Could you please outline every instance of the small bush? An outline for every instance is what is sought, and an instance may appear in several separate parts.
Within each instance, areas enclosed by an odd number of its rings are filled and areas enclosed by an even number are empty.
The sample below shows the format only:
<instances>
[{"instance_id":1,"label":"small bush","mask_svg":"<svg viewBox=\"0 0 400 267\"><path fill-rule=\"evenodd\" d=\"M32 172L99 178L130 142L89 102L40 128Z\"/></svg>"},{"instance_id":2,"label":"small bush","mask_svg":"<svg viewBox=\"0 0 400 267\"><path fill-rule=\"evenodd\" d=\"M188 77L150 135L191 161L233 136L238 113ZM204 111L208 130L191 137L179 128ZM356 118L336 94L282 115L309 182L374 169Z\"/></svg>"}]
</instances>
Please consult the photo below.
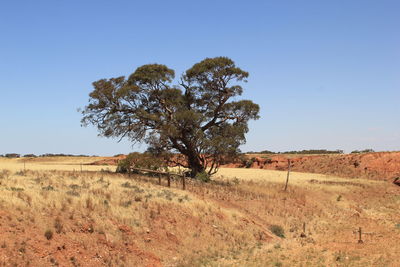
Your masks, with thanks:
<instances>
[{"instance_id":1,"label":"small bush","mask_svg":"<svg viewBox=\"0 0 400 267\"><path fill-rule=\"evenodd\" d=\"M238 185L240 182L240 180L236 177L235 176L232 180L232 183L236 185Z\"/></svg>"},{"instance_id":2,"label":"small bush","mask_svg":"<svg viewBox=\"0 0 400 267\"><path fill-rule=\"evenodd\" d=\"M195 178L200 181L205 182L210 182L211 180L211 178L209 174L205 172L200 172L202 173L198 173Z\"/></svg>"},{"instance_id":3,"label":"small bush","mask_svg":"<svg viewBox=\"0 0 400 267\"><path fill-rule=\"evenodd\" d=\"M137 193L143 193L144 191L144 190L135 185L130 184L129 182L124 182L126 183L121 184L122 187L132 189Z\"/></svg>"},{"instance_id":4,"label":"small bush","mask_svg":"<svg viewBox=\"0 0 400 267\"><path fill-rule=\"evenodd\" d=\"M157 193L157 197L165 198L166 199L170 201L172 201L176 196L177 198L177 194L171 191L167 190L162 190L162 191Z\"/></svg>"},{"instance_id":5,"label":"small bush","mask_svg":"<svg viewBox=\"0 0 400 267\"><path fill-rule=\"evenodd\" d=\"M51 240L53 236L53 234L52 230L48 229L47 231L46 229L44 236L45 236L47 240Z\"/></svg>"},{"instance_id":6,"label":"small bush","mask_svg":"<svg viewBox=\"0 0 400 267\"><path fill-rule=\"evenodd\" d=\"M285 238L284 231L284 230L281 226L277 225L271 225L269 228L272 233L279 237L284 238Z\"/></svg>"},{"instance_id":7,"label":"small bush","mask_svg":"<svg viewBox=\"0 0 400 267\"><path fill-rule=\"evenodd\" d=\"M250 168L252 165L256 160L257 159L253 157L253 158L250 159L246 161L245 166L246 168Z\"/></svg>"},{"instance_id":8,"label":"small bush","mask_svg":"<svg viewBox=\"0 0 400 267\"><path fill-rule=\"evenodd\" d=\"M91 210L89 211L93 211L95 209L95 205L92 199L91 198L87 198L85 202L86 206L85 204L86 209Z\"/></svg>"},{"instance_id":9,"label":"small bush","mask_svg":"<svg viewBox=\"0 0 400 267\"><path fill-rule=\"evenodd\" d=\"M19 192L24 191L24 188L15 187L11 187L10 190L13 191Z\"/></svg>"},{"instance_id":10,"label":"small bush","mask_svg":"<svg viewBox=\"0 0 400 267\"><path fill-rule=\"evenodd\" d=\"M82 187L76 184L70 184L69 187L70 188L73 190L77 190L81 188Z\"/></svg>"},{"instance_id":11,"label":"small bush","mask_svg":"<svg viewBox=\"0 0 400 267\"><path fill-rule=\"evenodd\" d=\"M61 233L63 229L63 225L60 218L57 217L54 222L54 226L56 231L56 233L60 234Z\"/></svg>"},{"instance_id":12,"label":"small bush","mask_svg":"<svg viewBox=\"0 0 400 267\"><path fill-rule=\"evenodd\" d=\"M124 159L119 161L118 164L116 171L118 173L128 173L129 169L132 168L137 168L155 170L162 170L167 168L167 166L165 162L160 158L155 156L150 153L146 152L147 153L143 153L133 152L135 153L131 153Z\"/></svg>"},{"instance_id":13,"label":"small bush","mask_svg":"<svg viewBox=\"0 0 400 267\"><path fill-rule=\"evenodd\" d=\"M49 185L45 187L42 187L42 190L50 191L54 191L54 187L50 185Z\"/></svg>"},{"instance_id":14,"label":"small bush","mask_svg":"<svg viewBox=\"0 0 400 267\"><path fill-rule=\"evenodd\" d=\"M25 176L26 175L25 171L21 170L19 172L18 170L15 174L15 175L20 176Z\"/></svg>"},{"instance_id":15,"label":"small bush","mask_svg":"<svg viewBox=\"0 0 400 267\"><path fill-rule=\"evenodd\" d=\"M130 200L128 201L124 201L120 202L120 206L128 208L126 207L128 207L132 205L132 201Z\"/></svg>"},{"instance_id":16,"label":"small bush","mask_svg":"<svg viewBox=\"0 0 400 267\"><path fill-rule=\"evenodd\" d=\"M1 171L0 174L0 179L6 178L5 179L9 178L9 177L11 173L9 170L5 170L5 169Z\"/></svg>"},{"instance_id":17,"label":"small bush","mask_svg":"<svg viewBox=\"0 0 400 267\"><path fill-rule=\"evenodd\" d=\"M71 196L80 197L80 193L76 191L67 191L66 194Z\"/></svg>"},{"instance_id":18,"label":"small bush","mask_svg":"<svg viewBox=\"0 0 400 267\"><path fill-rule=\"evenodd\" d=\"M124 182L126 183L121 184L121 186L127 188L131 188L132 187L130 183L128 182Z\"/></svg>"}]
</instances>

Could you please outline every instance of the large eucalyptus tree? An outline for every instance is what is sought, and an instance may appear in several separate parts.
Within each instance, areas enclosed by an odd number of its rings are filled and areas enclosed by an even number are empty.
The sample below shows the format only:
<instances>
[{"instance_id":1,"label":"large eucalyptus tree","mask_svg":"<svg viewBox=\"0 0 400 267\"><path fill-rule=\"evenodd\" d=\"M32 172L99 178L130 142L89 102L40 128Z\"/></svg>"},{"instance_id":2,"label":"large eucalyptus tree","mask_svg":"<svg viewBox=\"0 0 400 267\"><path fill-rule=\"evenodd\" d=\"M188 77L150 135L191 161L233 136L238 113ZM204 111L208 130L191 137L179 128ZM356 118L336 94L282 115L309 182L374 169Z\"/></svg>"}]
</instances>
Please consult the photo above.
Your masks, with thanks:
<instances>
[{"instance_id":1,"label":"large eucalyptus tree","mask_svg":"<svg viewBox=\"0 0 400 267\"><path fill-rule=\"evenodd\" d=\"M224 159L239 152L239 146L246 142L245 135L248 131L248 121L252 119L258 119L259 106L249 100L236 100L243 92L242 86L249 74L237 67L233 61L226 57L207 58L194 65L181 76L177 84L173 84L175 76L174 70L159 64L150 64L139 67L127 79L123 77L99 80L93 83L94 90L90 94L89 104L82 111L82 125L92 124L97 127L101 136L110 137L127 138L134 142L146 143L152 153L177 152L184 156L186 160L177 162L191 169L192 178L201 172L215 173Z\"/></svg>"}]
</instances>

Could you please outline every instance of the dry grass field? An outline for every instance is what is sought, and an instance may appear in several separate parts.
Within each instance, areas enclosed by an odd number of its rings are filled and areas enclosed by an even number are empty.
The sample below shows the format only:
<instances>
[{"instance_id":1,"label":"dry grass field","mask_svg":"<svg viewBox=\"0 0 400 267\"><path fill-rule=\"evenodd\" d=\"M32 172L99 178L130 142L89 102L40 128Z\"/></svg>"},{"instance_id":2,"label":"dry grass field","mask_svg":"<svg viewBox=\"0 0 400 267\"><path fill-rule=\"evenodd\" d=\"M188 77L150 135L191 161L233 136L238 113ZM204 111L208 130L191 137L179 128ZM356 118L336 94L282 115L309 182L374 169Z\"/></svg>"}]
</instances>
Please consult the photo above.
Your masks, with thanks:
<instances>
[{"instance_id":1,"label":"dry grass field","mask_svg":"<svg viewBox=\"0 0 400 267\"><path fill-rule=\"evenodd\" d=\"M180 180L173 180L171 188L166 187L166 180L160 187L156 178L137 176L130 177L113 173L114 167L85 165L100 159L96 158L39 158L26 160L24 169L23 159L0 159L0 266L399 266L400 214L400 187L387 182L358 179L348 179L316 174L291 173L288 192L282 191L287 172L252 169L221 169L214 182L205 184L188 180L186 190L182 190ZM363 243L358 243L358 236L355 232L360 226L364 230Z\"/></svg>"}]
</instances>

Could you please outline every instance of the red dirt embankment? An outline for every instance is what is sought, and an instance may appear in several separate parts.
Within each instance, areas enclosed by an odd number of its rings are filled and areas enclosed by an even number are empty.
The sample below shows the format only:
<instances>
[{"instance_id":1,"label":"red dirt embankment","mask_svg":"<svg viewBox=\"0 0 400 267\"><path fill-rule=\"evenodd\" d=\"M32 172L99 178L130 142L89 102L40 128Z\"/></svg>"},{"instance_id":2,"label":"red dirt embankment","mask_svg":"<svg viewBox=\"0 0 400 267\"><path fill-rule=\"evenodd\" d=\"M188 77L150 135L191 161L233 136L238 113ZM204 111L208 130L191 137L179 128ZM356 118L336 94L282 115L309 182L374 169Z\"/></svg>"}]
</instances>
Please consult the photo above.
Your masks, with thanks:
<instances>
[{"instance_id":1,"label":"red dirt embankment","mask_svg":"<svg viewBox=\"0 0 400 267\"><path fill-rule=\"evenodd\" d=\"M266 169L273 170L287 170L288 164L287 159L290 158L293 171L315 173L327 174L345 177L365 178L369 179L386 180L392 181L395 177L400 177L400 152L372 152L374 153L351 154L319 155L266 155L262 157L253 157L254 162L251 164L250 168ZM231 164L226 167L244 167L240 164Z\"/></svg>"}]
</instances>

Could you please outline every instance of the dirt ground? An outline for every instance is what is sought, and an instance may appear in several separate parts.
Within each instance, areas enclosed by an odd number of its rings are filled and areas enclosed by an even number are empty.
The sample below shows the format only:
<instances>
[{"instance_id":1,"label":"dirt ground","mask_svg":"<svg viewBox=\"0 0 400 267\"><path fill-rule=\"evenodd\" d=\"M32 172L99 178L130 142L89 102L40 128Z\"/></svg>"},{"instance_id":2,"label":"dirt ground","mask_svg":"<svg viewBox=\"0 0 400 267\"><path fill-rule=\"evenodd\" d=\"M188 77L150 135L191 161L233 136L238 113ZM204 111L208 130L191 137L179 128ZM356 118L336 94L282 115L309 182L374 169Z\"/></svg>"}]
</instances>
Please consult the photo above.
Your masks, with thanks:
<instances>
[{"instance_id":1,"label":"dirt ground","mask_svg":"<svg viewBox=\"0 0 400 267\"><path fill-rule=\"evenodd\" d=\"M400 235L400 187L386 181L363 179L345 178L329 175L295 172L291 173L288 190L283 191L287 171L223 168L214 178L214 182L206 184L188 180L186 190L182 190L180 179L173 180L171 188L166 187L166 181L162 180L162 185L158 185L158 179L140 176L129 177L110 172L112 166L88 165L92 162L105 159L91 158L51 158L32 160L23 164L23 159L0 159L0 266L399 266L398 256ZM362 228L362 243L358 242L357 229Z\"/></svg>"},{"instance_id":2,"label":"dirt ground","mask_svg":"<svg viewBox=\"0 0 400 267\"><path fill-rule=\"evenodd\" d=\"M293 171L312 173L317 173L333 175L343 177L365 178L369 179L384 180L392 181L395 177L400 177L400 152L373 152L371 153L349 154L315 155L263 155L259 154L247 155L248 158L253 158L254 162L251 164L251 168L255 168L271 170L287 170L288 166L287 160L290 159ZM239 167L241 164L234 164L230 167Z\"/></svg>"}]
</instances>

